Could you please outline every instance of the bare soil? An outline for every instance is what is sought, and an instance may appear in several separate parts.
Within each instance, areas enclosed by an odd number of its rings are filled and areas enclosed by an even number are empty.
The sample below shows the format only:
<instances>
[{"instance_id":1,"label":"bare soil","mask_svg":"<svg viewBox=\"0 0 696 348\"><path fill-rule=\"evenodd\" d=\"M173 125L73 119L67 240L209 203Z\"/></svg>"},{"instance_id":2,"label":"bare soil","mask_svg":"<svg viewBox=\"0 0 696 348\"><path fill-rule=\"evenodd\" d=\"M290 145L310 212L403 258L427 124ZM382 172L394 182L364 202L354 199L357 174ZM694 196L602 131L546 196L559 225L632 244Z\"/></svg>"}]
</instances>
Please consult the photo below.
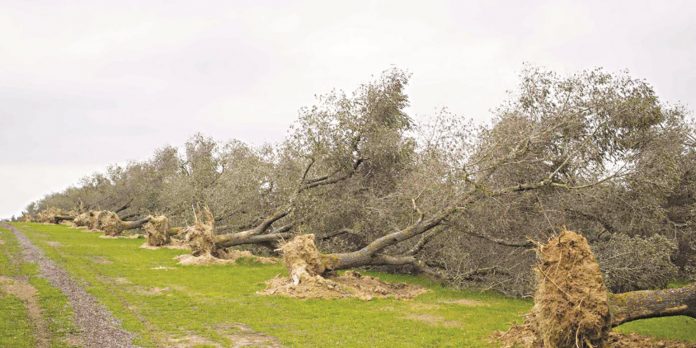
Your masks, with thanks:
<instances>
[{"instance_id":1,"label":"bare soil","mask_svg":"<svg viewBox=\"0 0 696 348\"><path fill-rule=\"evenodd\" d=\"M278 262L278 260L273 258L256 256L249 251L229 250L221 254L222 257L216 257L209 254L205 254L198 256L194 256L190 254L186 254L177 256L173 259L178 260L178 264L183 265L201 265L224 264L231 264L236 263L239 259L244 258L252 260L259 263L270 264Z\"/></svg>"},{"instance_id":2,"label":"bare soil","mask_svg":"<svg viewBox=\"0 0 696 348\"><path fill-rule=\"evenodd\" d=\"M170 243L170 244L159 246L153 246L148 244L148 242L143 243L139 248L151 250L166 249L191 250L190 249L190 247L185 243L174 240L173 239Z\"/></svg>"},{"instance_id":3,"label":"bare soil","mask_svg":"<svg viewBox=\"0 0 696 348\"><path fill-rule=\"evenodd\" d=\"M388 283L374 277L368 276L352 271L347 271L343 275L327 278L319 276L303 277L302 283L296 284L292 278L282 277L277 277L268 281L266 289L258 293L264 295L274 295L298 298L321 298L325 299L348 298L357 298L363 300L370 300L377 298L411 299L429 290L416 285L403 283Z\"/></svg>"}]
</instances>

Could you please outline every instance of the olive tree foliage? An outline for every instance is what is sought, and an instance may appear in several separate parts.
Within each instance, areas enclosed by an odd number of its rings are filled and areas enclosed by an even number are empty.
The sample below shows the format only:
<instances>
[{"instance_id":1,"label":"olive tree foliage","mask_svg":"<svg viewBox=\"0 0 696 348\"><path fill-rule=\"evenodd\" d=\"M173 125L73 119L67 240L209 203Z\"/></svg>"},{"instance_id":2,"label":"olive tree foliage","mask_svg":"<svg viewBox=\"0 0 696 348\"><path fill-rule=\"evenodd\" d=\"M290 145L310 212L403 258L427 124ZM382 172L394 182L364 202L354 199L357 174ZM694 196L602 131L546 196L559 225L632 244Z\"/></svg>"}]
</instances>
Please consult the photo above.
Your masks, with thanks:
<instances>
[{"instance_id":1,"label":"olive tree foliage","mask_svg":"<svg viewBox=\"0 0 696 348\"><path fill-rule=\"evenodd\" d=\"M481 130L473 143L450 141L430 141L441 146L422 146L412 157L411 165L389 176L394 186L381 185L379 189L358 183L359 175L338 202L325 201L324 221L341 221L336 234L357 235L357 250L330 254L322 268L328 270L362 266L406 266L432 274L464 280L491 274L512 275L526 274L489 257L468 258L486 248L480 245L483 240L499 246L514 248L534 246L527 239L536 239L557 229L560 224L530 202L535 198L539 207L548 206L543 201L550 198L561 203L576 192L606 189L612 185L621 186L621 180L637 166L645 141L665 125L666 114L648 84L624 75L610 75L598 70L586 72L565 78L537 69L529 69L524 73L519 96L501 107L492 126ZM504 259L529 270L524 253L516 251L506 253L487 248L496 255L512 255ZM358 209L352 208L347 220L340 210L332 213L331 208L344 206L354 196ZM428 243L439 238L450 239L440 243L435 252L429 250ZM445 163L455 152L461 159ZM539 227L542 221L550 227L530 230L530 226ZM331 230L326 226L312 226L313 230ZM517 281L512 287L513 292L521 289ZM327 122L326 130L338 123ZM480 264L489 259L493 264ZM311 207L321 206L321 201Z\"/></svg>"},{"instance_id":2,"label":"olive tree foliage","mask_svg":"<svg viewBox=\"0 0 696 348\"><path fill-rule=\"evenodd\" d=\"M493 125L480 131L474 151L460 168L466 183L474 183L483 196L446 222L450 233L439 233L424 250L424 255L445 269L455 283L480 282L512 294L528 294L533 285L530 269L534 256L529 250L536 241L544 240L565 226L582 232L598 245L617 232L647 238L657 233L674 240L673 224L664 219L669 200L659 199L684 191L673 186L636 186L634 182L669 180L670 176L682 177L695 167L684 161L692 151L677 135L688 134L693 125L686 121L683 109L662 105L646 82L633 79L624 74L612 75L599 70L583 72L567 78L532 67L524 72L518 94L498 109ZM658 287L663 283L659 275L653 273L655 282L632 281L634 288ZM674 162L683 163L683 169L652 171ZM662 242L662 254L671 254L672 248ZM436 196L445 197L454 190L449 187ZM505 187L518 189L500 195ZM645 219L646 211L650 211L650 219ZM666 162L655 163L656 158Z\"/></svg>"},{"instance_id":3,"label":"olive tree foliage","mask_svg":"<svg viewBox=\"0 0 696 348\"><path fill-rule=\"evenodd\" d=\"M647 238L642 238L638 236L631 237L623 233L611 234L610 239L595 246L594 251L598 258L606 279L606 285L612 292L617 293L646 289L665 288L669 282L675 279L677 275L677 268L670 258L676 248L675 243L667 237L657 234Z\"/></svg>"},{"instance_id":4,"label":"olive tree foliage","mask_svg":"<svg viewBox=\"0 0 696 348\"><path fill-rule=\"evenodd\" d=\"M649 84L623 73L611 74L598 69L565 76L530 66L522 72L520 86L496 111L491 124L479 126L444 109L428 121L416 122L406 112L409 101L405 91L410 75L395 68L348 94L337 90L319 97L316 105L301 109L287 140L277 145L251 146L238 141L222 143L198 134L189 139L182 148L164 147L148 160L109 168L106 173L89 176L80 185L46 197L26 209L31 213L46 208L118 210L122 218L164 213L177 226L192 224L196 213L209 207L221 248L256 241L279 242L300 233L315 233L320 250L333 256L327 270L361 266L382 267L401 272L425 272L461 286L474 283L517 295L529 294L533 286L532 268L535 242L547 239L564 226L583 233L593 245L611 287L620 291L660 287L678 271L682 277L695 274L696 162L694 124L682 107L662 104ZM665 266L649 269L651 263Z\"/></svg>"},{"instance_id":5,"label":"olive tree foliage","mask_svg":"<svg viewBox=\"0 0 696 348\"><path fill-rule=\"evenodd\" d=\"M369 206L387 198L396 191L401 180L414 166L416 140L412 137L413 121L404 111L409 102L404 90L408 81L408 74L398 70L389 70L374 82L362 85L351 95L336 91L321 97L319 105L301 110L300 117L291 132L291 138L284 144L291 156L310 164L308 177L317 176L318 180L324 177L313 173L332 173L340 171L351 174L339 176L340 181L298 198L296 214L302 219L301 230L324 236L341 231L342 237L348 237L349 247L370 236L363 234L375 221L370 216L382 213L384 218L379 222L389 224L393 211L376 211ZM327 241L338 247L346 238ZM310 186L316 179L309 179Z\"/></svg>"}]
</instances>

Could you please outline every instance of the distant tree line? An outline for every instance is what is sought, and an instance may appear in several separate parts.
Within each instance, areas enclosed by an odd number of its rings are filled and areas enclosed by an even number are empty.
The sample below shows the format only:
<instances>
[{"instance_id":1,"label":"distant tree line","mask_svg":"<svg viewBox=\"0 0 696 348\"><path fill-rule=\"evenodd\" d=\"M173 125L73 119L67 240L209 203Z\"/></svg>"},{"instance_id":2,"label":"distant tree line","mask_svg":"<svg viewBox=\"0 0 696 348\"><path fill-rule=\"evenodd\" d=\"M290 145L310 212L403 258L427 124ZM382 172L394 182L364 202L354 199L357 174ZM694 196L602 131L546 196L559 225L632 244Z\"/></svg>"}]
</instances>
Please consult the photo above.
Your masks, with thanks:
<instances>
[{"instance_id":1,"label":"distant tree line","mask_svg":"<svg viewBox=\"0 0 696 348\"><path fill-rule=\"evenodd\" d=\"M696 129L685 108L660 101L649 83L623 74L609 74L600 69L564 76L529 66L522 72L519 86L497 110L491 124L483 127L443 110L426 122L417 123L405 111L410 102L404 91L410 76L395 68L349 94L337 91L319 97L316 104L302 109L286 140L276 145L252 146L239 141L219 142L197 133L181 148L169 146L157 150L149 160L111 166L104 172L85 177L79 185L47 196L25 208L28 216L50 208L79 212L102 210L115 211L122 220L137 220L149 215L165 215L172 226L193 225L196 213L209 209L216 237L207 247L212 252L242 245L259 253L272 252L280 243L299 234L313 233L321 250L327 254L326 268L330 270L362 266L377 267L396 272L422 272L457 286L482 286L513 295L529 295L533 290L534 245L565 228L580 232L589 240L612 292L665 287L671 279L693 279L696 274Z\"/></svg>"}]
</instances>

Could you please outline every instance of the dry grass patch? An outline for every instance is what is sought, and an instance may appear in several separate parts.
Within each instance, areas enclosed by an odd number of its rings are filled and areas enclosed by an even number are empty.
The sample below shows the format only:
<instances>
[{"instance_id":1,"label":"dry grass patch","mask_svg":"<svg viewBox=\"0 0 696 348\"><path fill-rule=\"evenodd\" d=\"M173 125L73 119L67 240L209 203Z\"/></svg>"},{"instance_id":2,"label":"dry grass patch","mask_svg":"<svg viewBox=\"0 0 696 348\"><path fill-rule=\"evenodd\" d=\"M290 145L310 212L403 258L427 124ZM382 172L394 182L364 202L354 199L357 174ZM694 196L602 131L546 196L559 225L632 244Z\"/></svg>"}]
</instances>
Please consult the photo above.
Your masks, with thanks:
<instances>
[{"instance_id":1,"label":"dry grass patch","mask_svg":"<svg viewBox=\"0 0 696 348\"><path fill-rule=\"evenodd\" d=\"M477 300L465 299L457 299L453 300L445 300L439 301L439 303L446 304L450 304L462 306L483 306L488 305L482 302Z\"/></svg>"},{"instance_id":2,"label":"dry grass patch","mask_svg":"<svg viewBox=\"0 0 696 348\"><path fill-rule=\"evenodd\" d=\"M190 254L179 255L174 258L181 265L204 265L227 264L232 264L241 259L246 259L263 264L272 264L277 263L278 260L274 258L255 256L250 251L231 250L220 252L220 257L216 257L209 254L203 254L199 256L195 256Z\"/></svg>"},{"instance_id":3,"label":"dry grass patch","mask_svg":"<svg viewBox=\"0 0 696 348\"><path fill-rule=\"evenodd\" d=\"M155 246L151 245L147 242L143 243L140 247L140 248L150 250L168 249L183 250L190 250L191 248L185 243L181 241L173 240L169 243L170 244Z\"/></svg>"},{"instance_id":4,"label":"dry grass patch","mask_svg":"<svg viewBox=\"0 0 696 348\"><path fill-rule=\"evenodd\" d=\"M47 322L42 313L41 307L39 303L38 293L37 289L25 281L2 276L0 276L0 291L12 296L19 298L25 304L29 318L33 325L35 338L37 347L50 347L50 335Z\"/></svg>"},{"instance_id":5,"label":"dry grass patch","mask_svg":"<svg viewBox=\"0 0 696 348\"><path fill-rule=\"evenodd\" d=\"M264 295L275 295L298 298L319 298L326 299L349 298L357 298L363 300L370 300L377 298L411 299L428 291L427 289L417 285L402 283L388 283L374 277L363 275L354 271L348 271L341 275L328 278L317 276L303 279L299 284L295 284L290 277L275 277L267 282L267 288L258 293Z\"/></svg>"},{"instance_id":6,"label":"dry grass patch","mask_svg":"<svg viewBox=\"0 0 696 348\"><path fill-rule=\"evenodd\" d=\"M406 319L418 321L426 324L432 326L438 326L452 328L460 327L461 323L457 321L447 320L444 317L430 314L417 314L413 313L415 314L410 314L405 317Z\"/></svg>"}]
</instances>

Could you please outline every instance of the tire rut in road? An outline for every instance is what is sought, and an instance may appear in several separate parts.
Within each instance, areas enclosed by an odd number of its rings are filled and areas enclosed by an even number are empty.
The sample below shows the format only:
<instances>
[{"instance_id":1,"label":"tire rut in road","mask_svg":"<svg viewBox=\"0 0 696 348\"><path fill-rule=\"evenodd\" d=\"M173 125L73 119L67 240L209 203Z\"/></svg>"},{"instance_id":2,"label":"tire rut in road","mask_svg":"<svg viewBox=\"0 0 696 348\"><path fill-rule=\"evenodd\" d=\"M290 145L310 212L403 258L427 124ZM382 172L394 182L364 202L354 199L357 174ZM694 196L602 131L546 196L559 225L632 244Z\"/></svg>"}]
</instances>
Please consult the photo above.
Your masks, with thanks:
<instances>
[{"instance_id":1,"label":"tire rut in road","mask_svg":"<svg viewBox=\"0 0 696 348\"><path fill-rule=\"evenodd\" d=\"M19 230L9 225L3 225L16 235L22 249L23 256L27 261L34 262L39 266L40 274L44 277L54 286L64 293L73 309L76 323L80 331L81 342L84 347L114 348L129 347L135 347L132 342L133 336L122 328L119 321L102 305L70 276L67 272L52 261Z\"/></svg>"}]
</instances>

